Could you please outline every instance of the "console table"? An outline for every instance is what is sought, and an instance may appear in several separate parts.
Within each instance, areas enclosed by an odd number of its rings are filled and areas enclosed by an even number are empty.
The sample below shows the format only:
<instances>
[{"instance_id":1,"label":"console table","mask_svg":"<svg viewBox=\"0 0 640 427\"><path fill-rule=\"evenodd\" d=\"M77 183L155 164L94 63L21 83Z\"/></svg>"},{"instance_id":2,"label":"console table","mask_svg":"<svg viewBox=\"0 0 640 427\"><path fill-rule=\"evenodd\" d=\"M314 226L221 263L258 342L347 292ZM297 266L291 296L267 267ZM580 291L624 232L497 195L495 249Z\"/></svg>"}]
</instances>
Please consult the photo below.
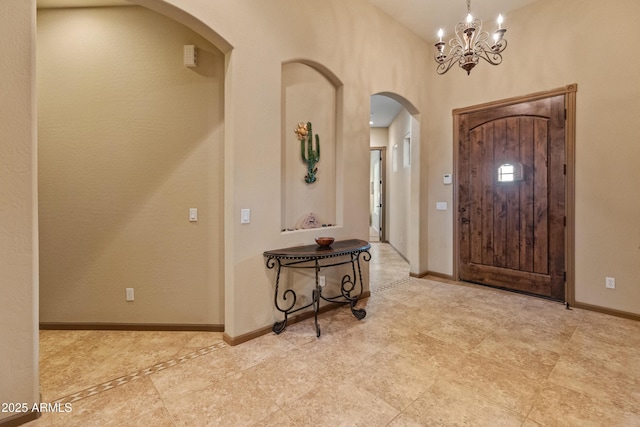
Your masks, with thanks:
<instances>
[{"instance_id":1,"label":"console table","mask_svg":"<svg viewBox=\"0 0 640 427\"><path fill-rule=\"evenodd\" d=\"M370 245L367 241L355 239L350 240L336 241L331 246L320 246L316 244L266 251L262 254L266 259L266 266L270 269L276 268L276 278L274 302L277 309L284 314L284 320L280 322L275 322L272 329L277 335L286 328L289 315L313 305L317 338L321 333L318 321L318 314L321 299L329 302L340 303L349 303L353 316L360 320L366 316L366 310L354 308L363 292L363 287L360 262L361 257L366 262L371 260ZM304 306L295 308L297 296L294 290L286 288L279 299L280 287L280 275L282 268L315 269L315 288L312 292L312 301ZM321 269L339 266L351 263L351 272L342 277L339 295L327 296L322 294L323 287L318 280ZM281 306L280 301L285 302L291 300L285 307Z\"/></svg>"}]
</instances>

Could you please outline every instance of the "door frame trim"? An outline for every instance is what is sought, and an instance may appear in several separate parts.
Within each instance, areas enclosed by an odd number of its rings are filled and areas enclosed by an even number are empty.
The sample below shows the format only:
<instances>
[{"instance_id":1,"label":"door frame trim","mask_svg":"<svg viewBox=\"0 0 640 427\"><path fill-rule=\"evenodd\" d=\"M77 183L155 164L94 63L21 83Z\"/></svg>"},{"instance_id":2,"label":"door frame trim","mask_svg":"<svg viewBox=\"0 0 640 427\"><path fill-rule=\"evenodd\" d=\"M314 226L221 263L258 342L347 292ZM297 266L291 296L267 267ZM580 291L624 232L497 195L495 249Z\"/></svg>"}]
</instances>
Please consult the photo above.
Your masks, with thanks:
<instances>
[{"instance_id":1,"label":"door frame trim","mask_svg":"<svg viewBox=\"0 0 640 427\"><path fill-rule=\"evenodd\" d=\"M459 124L461 115L474 112L528 102L560 95L564 95L566 116L565 125L565 160L566 164L565 187L565 212L566 216L565 239L565 268L566 272L565 291L565 302L571 305L575 305L575 158L576 100L577 84L573 83L560 88L476 105L453 110L453 176L457 177L459 173L459 149L460 145ZM453 228L453 280L460 280L459 253L460 230L458 218L458 186L454 184L453 193L453 211L454 215Z\"/></svg>"}]
</instances>

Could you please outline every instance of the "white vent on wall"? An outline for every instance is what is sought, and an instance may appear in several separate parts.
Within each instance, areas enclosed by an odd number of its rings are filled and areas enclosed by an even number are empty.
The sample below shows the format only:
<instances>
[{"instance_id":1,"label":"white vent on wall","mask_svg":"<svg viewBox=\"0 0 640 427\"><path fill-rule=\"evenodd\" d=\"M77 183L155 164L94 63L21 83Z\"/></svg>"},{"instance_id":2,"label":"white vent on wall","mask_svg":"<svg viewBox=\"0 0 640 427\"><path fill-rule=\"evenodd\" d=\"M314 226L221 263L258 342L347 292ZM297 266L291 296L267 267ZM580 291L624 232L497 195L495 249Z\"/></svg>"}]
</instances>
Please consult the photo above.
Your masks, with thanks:
<instances>
[{"instance_id":1,"label":"white vent on wall","mask_svg":"<svg viewBox=\"0 0 640 427\"><path fill-rule=\"evenodd\" d=\"M197 65L197 48L193 45L184 45L184 53L183 57L184 65L187 67L196 67Z\"/></svg>"}]
</instances>

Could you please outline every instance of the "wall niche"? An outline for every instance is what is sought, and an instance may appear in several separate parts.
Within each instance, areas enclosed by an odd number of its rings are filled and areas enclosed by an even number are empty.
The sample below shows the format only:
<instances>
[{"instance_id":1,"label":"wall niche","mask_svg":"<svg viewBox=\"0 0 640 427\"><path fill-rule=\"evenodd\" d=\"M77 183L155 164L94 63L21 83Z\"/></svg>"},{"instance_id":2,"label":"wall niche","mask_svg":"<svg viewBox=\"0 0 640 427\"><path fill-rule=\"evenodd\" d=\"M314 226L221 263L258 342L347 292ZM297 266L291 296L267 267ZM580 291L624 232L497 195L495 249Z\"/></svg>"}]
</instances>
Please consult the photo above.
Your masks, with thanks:
<instances>
[{"instance_id":1,"label":"wall niche","mask_svg":"<svg viewBox=\"0 0 640 427\"><path fill-rule=\"evenodd\" d=\"M281 228L283 232L299 229L305 217L311 213L316 217L319 223L325 226L336 226L336 200L338 180L337 155L338 148L336 119L338 110L340 87L339 81L325 69L315 64L299 62L289 62L282 65L282 169L281 179L282 193ZM320 149L320 158L317 165L316 182L308 183L304 181L308 172L307 165L301 156L301 142L295 132L299 122L311 122L313 135L313 149L317 151L315 135L319 135ZM305 155L308 147L305 142Z\"/></svg>"}]
</instances>

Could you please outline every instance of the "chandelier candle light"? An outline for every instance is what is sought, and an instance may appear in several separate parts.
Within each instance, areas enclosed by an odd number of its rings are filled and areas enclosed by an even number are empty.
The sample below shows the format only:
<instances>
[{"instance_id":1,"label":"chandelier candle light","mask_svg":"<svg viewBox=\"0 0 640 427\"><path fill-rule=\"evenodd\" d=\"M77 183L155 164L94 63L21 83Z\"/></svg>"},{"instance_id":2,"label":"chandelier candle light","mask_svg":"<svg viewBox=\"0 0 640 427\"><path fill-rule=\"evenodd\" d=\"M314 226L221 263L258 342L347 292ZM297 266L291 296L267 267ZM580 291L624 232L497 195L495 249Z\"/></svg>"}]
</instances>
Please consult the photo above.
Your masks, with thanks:
<instances>
[{"instance_id":1,"label":"chandelier candle light","mask_svg":"<svg viewBox=\"0 0 640 427\"><path fill-rule=\"evenodd\" d=\"M482 59L493 65L499 65L502 61L502 53L507 45L507 41L503 38L506 31L502 26L503 19L501 14L497 18L498 28L494 33L491 41L488 31L482 31L482 20L474 19L471 14L470 0L467 0L467 15L466 22L457 24L455 28L455 37L449 41L450 50L446 55L444 51L445 43L442 39L444 33L441 28L438 32L439 41L435 45L437 51L434 57L437 64L437 74L444 74L456 63L470 74L471 69ZM492 45L488 44L492 41Z\"/></svg>"}]
</instances>

